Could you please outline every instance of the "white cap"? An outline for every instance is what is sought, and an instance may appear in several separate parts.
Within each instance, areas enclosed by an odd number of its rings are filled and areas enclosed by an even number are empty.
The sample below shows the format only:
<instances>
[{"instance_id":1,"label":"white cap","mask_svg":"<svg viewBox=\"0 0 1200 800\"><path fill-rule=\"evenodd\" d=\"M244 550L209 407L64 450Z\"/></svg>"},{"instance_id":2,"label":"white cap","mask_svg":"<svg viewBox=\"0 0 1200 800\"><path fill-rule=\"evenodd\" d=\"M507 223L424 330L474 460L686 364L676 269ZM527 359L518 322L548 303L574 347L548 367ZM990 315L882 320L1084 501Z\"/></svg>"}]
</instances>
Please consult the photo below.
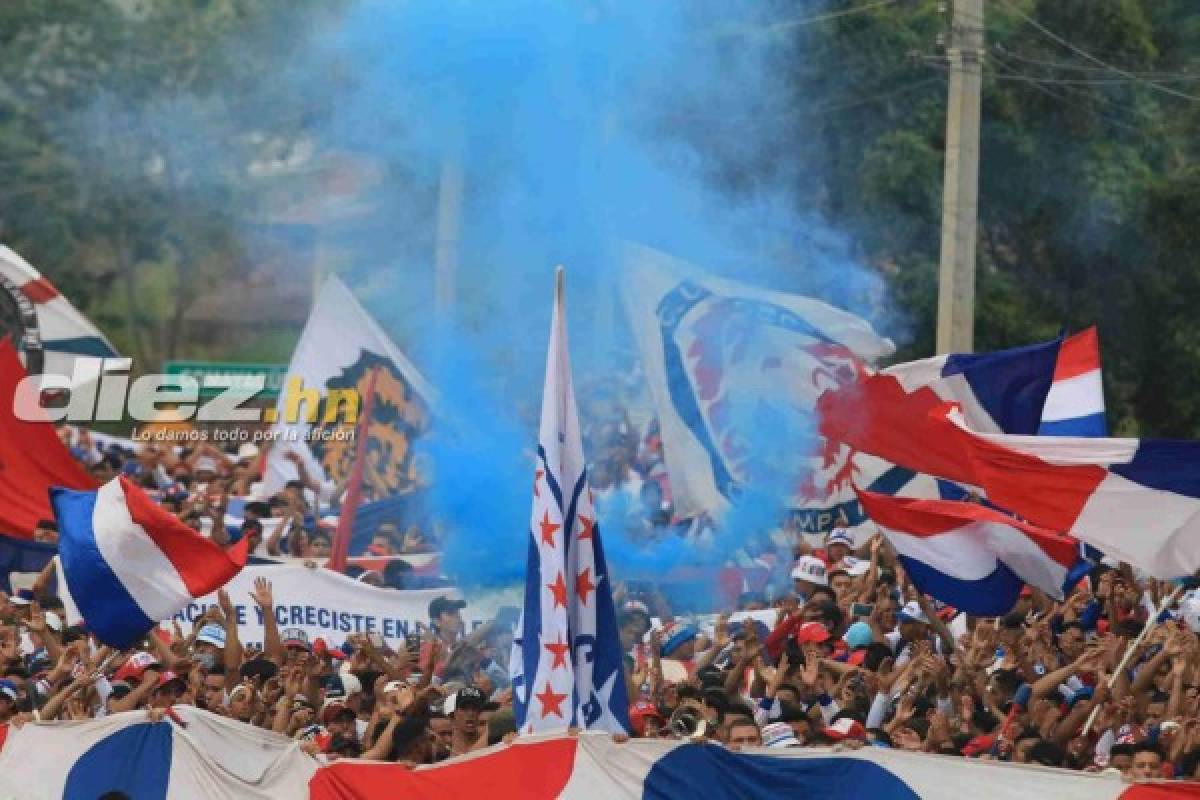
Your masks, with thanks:
<instances>
[{"instance_id":1,"label":"white cap","mask_svg":"<svg viewBox=\"0 0 1200 800\"><path fill-rule=\"evenodd\" d=\"M827 536L825 542L826 546L837 544L842 544L849 548L853 549L854 545L854 538L846 528L838 527L834 527Z\"/></svg>"},{"instance_id":2,"label":"white cap","mask_svg":"<svg viewBox=\"0 0 1200 800\"><path fill-rule=\"evenodd\" d=\"M259 449L253 442L243 442L240 446L237 452L237 458L239 461L249 459L253 459L259 455Z\"/></svg>"},{"instance_id":3,"label":"white cap","mask_svg":"<svg viewBox=\"0 0 1200 800\"><path fill-rule=\"evenodd\" d=\"M841 563L841 568L845 570L850 575L856 577L865 574L870 568L870 560L858 558L851 556L846 556Z\"/></svg>"},{"instance_id":4,"label":"white cap","mask_svg":"<svg viewBox=\"0 0 1200 800\"><path fill-rule=\"evenodd\" d=\"M791 574L792 580L803 580L814 584L823 586L827 585L827 569L825 564L821 559L806 555L800 557L795 563Z\"/></svg>"},{"instance_id":5,"label":"white cap","mask_svg":"<svg viewBox=\"0 0 1200 800\"><path fill-rule=\"evenodd\" d=\"M921 608L918 602L914 601L910 601L899 612L900 621L907 621L918 622L928 624L929 620Z\"/></svg>"}]
</instances>

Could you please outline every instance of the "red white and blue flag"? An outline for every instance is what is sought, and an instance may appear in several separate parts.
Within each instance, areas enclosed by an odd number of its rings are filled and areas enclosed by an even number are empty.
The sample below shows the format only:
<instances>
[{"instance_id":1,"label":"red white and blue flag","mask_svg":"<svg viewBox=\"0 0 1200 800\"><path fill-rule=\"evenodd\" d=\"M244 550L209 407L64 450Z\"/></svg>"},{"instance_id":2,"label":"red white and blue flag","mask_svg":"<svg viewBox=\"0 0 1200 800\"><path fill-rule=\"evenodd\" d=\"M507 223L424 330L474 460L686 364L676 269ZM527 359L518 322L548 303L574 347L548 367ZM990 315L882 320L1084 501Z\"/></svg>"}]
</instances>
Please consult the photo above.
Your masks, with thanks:
<instances>
[{"instance_id":1,"label":"red white and blue flag","mask_svg":"<svg viewBox=\"0 0 1200 800\"><path fill-rule=\"evenodd\" d=\"M85 622L89 631L105 644L122 649L132 646L160 621L170 618L189 603L222 587L242 569L247 557L245 538L226 552L153 502L143 491L121 476L92 491L77 491L61 488L51 489L51 500L59 525L60 592L70 625Z\"/></svg>"},{"instance_id":2,"label":"red white and blue flag","mask_svg":"<svg viewBox=\"0 0 1200 800\"><path fill-rule=\"evenodd\" d=\"M1063 339L1059 352L1052 383L1044 404L1038 434L1052 436L1102 437L1108 436L1098 336L1095 326ZM1005 431L1011 433L1020 433L1023 431Z\"/></svg>"},{"instance_id":3,"label":"red white and blue flag","mask_svg":"<svg viewBox=\"0 0 1200 800\"><path fill-rule=\"evenodd\" d=\"M975 616L1000 616L1013 608L1026 583L1061 601L1065 592L1090 566L1081 556L1075 539L1025 523L993 509L975 503L887 496L860 490L859 497L868 516L877 524L893 547L918 590Z\"/></svg>"},{"instance_id":4,"label":"red white and blue flag","mask_svg":"<svg viewBox=\"0 0 1200 800\"><path fill-rule=\"evenodd\" d=\"M525 733L560 730L573 727L620 732L628 731L628 704L610 582L588 482L570 368L561 269L558 274L547 361L534 482L523 616L514 641L511 663L515 714L519 730Z\"/></svg>"}]
</instances>

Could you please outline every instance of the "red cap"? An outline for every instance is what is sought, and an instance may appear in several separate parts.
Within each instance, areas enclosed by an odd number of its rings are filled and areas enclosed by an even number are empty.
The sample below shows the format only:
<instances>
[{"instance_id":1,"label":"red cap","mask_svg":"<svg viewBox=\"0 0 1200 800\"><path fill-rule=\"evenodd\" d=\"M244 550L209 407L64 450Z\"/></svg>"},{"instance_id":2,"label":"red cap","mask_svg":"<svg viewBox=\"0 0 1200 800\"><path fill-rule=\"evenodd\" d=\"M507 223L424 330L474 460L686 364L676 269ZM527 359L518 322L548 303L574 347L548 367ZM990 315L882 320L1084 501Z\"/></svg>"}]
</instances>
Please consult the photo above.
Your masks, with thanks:
<instances>
[{"instance_id":1,"label":"red cap","mask_svg":"<svg viewBox=\"0 0 1200 800\"><path fill-rule=\"evenodd\" d=\"M803 643L820 643L828 640L831 636L828 630L822 623L816 622L808 622L800 626L795 635L797 641Z\"/></svg>"},{"instance_id":2,"label":"red cap","mask_svg":"<svg viewBox=\"0 0 1200 800\"><path fill-rule=\"evenodd\" d=\"M865 649L859 649L851 652L847 660L847 664L854 666L862 666L865 661L867 650Z\"/></svg>"},{"instance_id":3,"label":"red cap","mask_svg":"<svg viewBox=\"0 0 1200 800\"><path fill-rule=\"evenodd\" d=\"M140 680L146 669L152 666L158 666L159 662L153 655L147 652L137 652L129 657L113 676L113 681L136 681Z\"/></svg>"},{"instance_id":4,"label":"red cap","mask_svg":"<svg viewBox=\"0 0 1200 800\"><path fill-rule=\"evenodd\" d=\"M639 700L631 705L629 710L630 724L633 733L637 736L645 736L645 723L647 718L652 717L657 719L661 722L663 718L654 704L645 700Z\"/></svg>"},{"instance_id":5,"label":"red cap","mask_svg":"<svg viewBox=\"0 0 1200 800\"><path fill-rule=\"evenodd\" d=\"M841 741L845 739L855 739L866 740L866 731L863 725L856 720L847 717L843 717L832 724L823 729L823 733L828 737L836 741Z\"/></svg>"}]
</instances>

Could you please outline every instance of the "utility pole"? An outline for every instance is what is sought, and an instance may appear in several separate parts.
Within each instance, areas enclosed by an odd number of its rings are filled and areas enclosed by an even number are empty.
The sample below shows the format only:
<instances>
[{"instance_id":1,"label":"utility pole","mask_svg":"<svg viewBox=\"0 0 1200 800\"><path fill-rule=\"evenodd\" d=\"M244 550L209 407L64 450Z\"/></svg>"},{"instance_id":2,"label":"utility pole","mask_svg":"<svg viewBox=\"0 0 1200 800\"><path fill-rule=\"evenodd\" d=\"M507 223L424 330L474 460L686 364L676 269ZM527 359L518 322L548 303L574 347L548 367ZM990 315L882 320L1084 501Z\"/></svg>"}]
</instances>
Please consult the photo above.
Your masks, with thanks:
<instances>
[{"instance_id":1,"label":"utility pole","mask_svg":"<svg viewBox=\"0 0 1200 800\"><path fill-rule=\"evenodd\" d=\"M984 51L984 0L953 0L952 26L947 54L949 65L948 95L936 345L938 353L973 351L980 130L981 76Z\"/></svg>"}]
</instances>

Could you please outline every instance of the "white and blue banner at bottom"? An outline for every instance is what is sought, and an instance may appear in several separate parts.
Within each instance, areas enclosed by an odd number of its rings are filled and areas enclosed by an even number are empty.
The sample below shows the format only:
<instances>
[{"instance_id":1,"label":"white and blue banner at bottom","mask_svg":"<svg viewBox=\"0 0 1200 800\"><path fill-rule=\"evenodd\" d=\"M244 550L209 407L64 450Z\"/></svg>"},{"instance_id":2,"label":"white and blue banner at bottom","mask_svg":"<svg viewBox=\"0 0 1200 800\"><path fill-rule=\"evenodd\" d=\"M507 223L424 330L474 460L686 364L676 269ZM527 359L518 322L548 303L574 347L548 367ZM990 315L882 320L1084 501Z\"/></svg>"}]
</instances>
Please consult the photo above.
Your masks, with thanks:
<instances>
[{"instance_id":1,"label":"white and blue banner at bottom","mask_svg":"<svg viewBox=\"0 0 1200 800\"><path fill-rule=\"evenodd\" d=\"M275 616L278 627L303 630L310 642L322 637L329 646L340 646L351 635L378 634L393 648L403 645L407 636L417 631L417 624L429 625L429 604L439 596L465 600L467 604L461 613L468 631L494 618L498 609L504 606L520 607L520 596L517 590L465 594L459 589L398 590L374 587L326 569L297 565L275 566L247 566L225 586L238 615L239 638L243 644L262 645L264 633L262 613L250 596L256 578L263 577L272 583ZM190 603L174 618L187 633L193 621L201 617L208 608L219 604L215 593ZM172 620L166 620L162 627L170 628Z\"/></svg>"},{"instance_id":2,"label":"white and blue banner at bottom","mask_svg":"<svg viewBox=\"0 0 1200 800\"><path fill-rule=\"evenodd\" d=\"M716 744L685 744L671 741L634 739L620 744L607 735L586 733L576 737L530 737L435 766L409 770L397 765L339 761L316 772L309 786L311 800L368 800L397 797L413 800L490 797L528 800L622 798L733 800L747 798L820 798L824 800L1022 800L1033 798L1063 800L1147 800L1169 798L1200 798L1200 784L1175 782L1131 786L1115 776L868 747L837 752L829 748L756 748L736 753Z\"/></svg>"},{"instance_id":3,"label":"white and blue banner at bottom","mask_svg":"<svg viewBox=\"0 0 1200 800\"><path fill-rule=\"evenodd\" d=\"M175 706L180 721L149 722L144 712L127 712L95 720L28 724L10 731L0 753L0 800L91 800L109 795L147 800L197 800L201 798L349 800L463 800L519 798L523 800L629 798L731 800L745 798L821 798L825 800L1028 800L1155 800L1200 798L1200 783L1162 782L1129 785L1116 776L875 748L838 751L827 748L755 748L736 753L719 745L636 739L620 743L607 734L528 737L435 765L413 769L398 764L347 759L326 764L303 753L295 740L189 707Z\"/></svg>"},{"instance_id":4,"label":"white and blue banner at bottom","mask_svg":"<svg viewBox=\"0 0 1200 800\"><path fill-rule=\"evenodd\" d=\"M141 800L198 800L202 798L238 798L242 800L307 797L309 781L320 765L301 750L299 741L188 706L174 707L180 722L149 720L145 711L131 711L96 719L71 722L29 723L9 731L0 754L0 800L92 800L103 797L126 797Z\"/></svg>"}]
</instances>

